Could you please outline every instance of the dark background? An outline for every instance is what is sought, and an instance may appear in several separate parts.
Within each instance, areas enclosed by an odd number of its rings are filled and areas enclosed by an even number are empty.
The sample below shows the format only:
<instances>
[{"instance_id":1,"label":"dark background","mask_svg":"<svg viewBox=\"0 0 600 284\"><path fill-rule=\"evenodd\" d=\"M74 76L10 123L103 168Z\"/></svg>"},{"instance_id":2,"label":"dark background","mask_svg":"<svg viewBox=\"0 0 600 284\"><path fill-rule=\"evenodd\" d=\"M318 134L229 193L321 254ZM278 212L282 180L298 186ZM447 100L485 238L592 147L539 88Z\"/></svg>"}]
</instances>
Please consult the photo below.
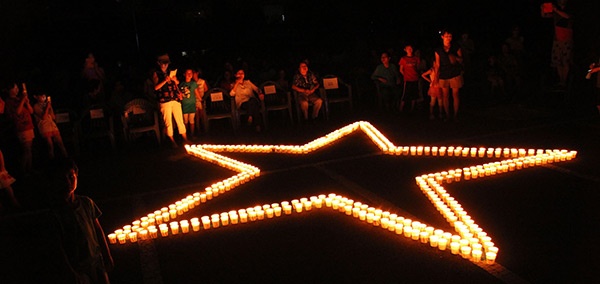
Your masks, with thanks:
<instances>
[{"instance_id":1,"label":"dark background","mask_svg":"<svg viewBox=\"0 0 600 284\"><path fill-rule=\"evenodd\" d=\"M401 54L404 43L411 43L425 52L439 44L438 29L447 28L454 32L456 41L462 32L468 32L475 42L477 53L486 54L499 51L499 46L509 35L513 25L519 25L525 38L526 48L539 64L548 64L552 35L552 20L541 18L539 12L541 0L503 0L477 1L455 0L391 1L356 1L216 0L135 0L77 1L25 0L21 1L1 1L0 6L0 55L3 61L1 76L27 81L33 77L59 89L53 79L65 81L64 77L77 75L88 52L94 52L99 63L108 73L145 72L154 65L154 58L158 53L169 52L174 63L188 63L203 67L209 78L220 72L225 60L233 61L250 57L277 60L279 65L294 68L300 58L311 58L319 67L346 70L348 65L362 65L367 69L374 68L370 52L392 48ZM600 7L599 1L571 0L570 5L574 16L575 34L576 62L583 65L596 61L600 45L600 30L595 16Z\"/></svg>"}]
</instances>

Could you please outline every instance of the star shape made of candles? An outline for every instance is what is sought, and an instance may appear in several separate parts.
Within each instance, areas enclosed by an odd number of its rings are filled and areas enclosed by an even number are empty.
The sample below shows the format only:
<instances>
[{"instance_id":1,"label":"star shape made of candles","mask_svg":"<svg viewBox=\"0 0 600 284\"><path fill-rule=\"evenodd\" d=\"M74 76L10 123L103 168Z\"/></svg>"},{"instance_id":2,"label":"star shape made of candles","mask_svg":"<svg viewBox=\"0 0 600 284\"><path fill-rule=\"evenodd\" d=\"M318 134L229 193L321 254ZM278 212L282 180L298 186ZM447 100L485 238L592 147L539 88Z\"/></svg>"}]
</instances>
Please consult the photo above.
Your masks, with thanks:
<instances>
[{"instance_id":1,"label":"star shape made of candles","mask_svg":"<svg viewBox=\"0 0 600 284\"><path fill-rule=\"evenodd\" d=\"M236 172L237 174L206 187L204 191L191 194L169 205L156 210L109 234L108 239L111 244L121 244L166 237L179 234L185 234L227 226L254 222L312 210L327 209L338 211L348 216L373 225L439 250L458 254L471 261L486 264L494 264L499 250L488 235L449 193L442 185L454 182L488 177L546 164L567 161L576 157L577 152L572 150L559 150L468 147L454 146L395 146L376 128L367 121L358 121L302 145L186 145L186 153ZM436 228L425 223L372 207L367 204L333 193L294 199L290 202L286 201L247 208L187 219L181 218L192 209L260 176L260 168L225 156L219 153L243 152L267 154L308 154L327 146L356 131L363 131L384 154L396 156L450 156L470 158L503 158L503 160L417 176L415 180L422 192L455 231L449 232Z\"/></svg>"}]
</instances>

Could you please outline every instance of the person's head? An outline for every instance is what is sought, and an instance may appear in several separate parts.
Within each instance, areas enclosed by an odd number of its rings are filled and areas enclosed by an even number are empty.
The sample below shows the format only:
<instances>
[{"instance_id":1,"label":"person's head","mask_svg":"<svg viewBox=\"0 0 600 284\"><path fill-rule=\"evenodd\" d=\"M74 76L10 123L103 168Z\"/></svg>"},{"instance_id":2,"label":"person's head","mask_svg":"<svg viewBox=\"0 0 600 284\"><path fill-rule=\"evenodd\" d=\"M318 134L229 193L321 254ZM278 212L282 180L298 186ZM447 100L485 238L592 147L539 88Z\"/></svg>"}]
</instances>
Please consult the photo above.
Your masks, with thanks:
<instances>
[{"instance_id":1,"label":"person's head","mask_svg":"<svg viewBox=\"0 0 600 284\"><path fill-rule=\"evenodd\" d=\"M37 102L42 103L46 102L47 100L47 96L46 92L41 91L39 92L34 93L33 97L35 98Z\"/></svg>"},{"instance_id":2,"label":"person's head","mask_svg":"<svg viewBox=\"0 0 600 284\"><path fill-rule=\"evenodd\" d=\"M185 82L191 82L193 78L194 74L193 70L191 69L186 69L184 73Z\"/></svg>"},{"instance_id":3,"label":"person's head","mask_svg":"<svg viewBox=\"0 0 600 284\"><path fill-rule=\"evenodd\" d=\"M17 97L19 93L19 89L17 83L13 81L8 81L10 82L5 83L2 88L2 93L6 94L6 96L11 98L15 98Z\"/></svg>"},{"instance_id":4,"label":"person's head","mask_svg":"<svg viewBox=\"0 0 600 284\"><path fill-rule=\"evenodd\" d=\"M404 48L404 50L408 56L412 56L413 54L413 46L409 44L410 45L406 45Z\"/></svg>"},{"instance_id":5,"label":"person's head","mask_svg":"<svg viewBox=\"0 0 600 284\"><path fill-rule=\"evenodd\" d=\"M448 30L444 29L439 32L439 33L444 45L448 45L451 43L452 39L452 33Z\"/></svg>"},{"instance_id":6,"label":"person's head","mask_svg":"<svg viewBox=\"0 0 600 284\"><path fill-rule=\"evenodd\" d=\"M380 57L380 61L385 65L388 65L390 60L390 57L388 53L387 52L383 52Z\"/></svg>"},{"instance_id":7,"label":"person's head","mask_svg":"<svg viewBox=\"0 0 600 284\"><path fill-rule=\"evenodd\" d=\"M79 170L74 160L63 157L57 157L49 162L47 170L47 175L51 189L51 194L54 199L58 201L67 201L72 198L78 185L78 172Z\"/></svg>"},{"instance_id":8,"label":"person's head","mask_svg":"<svg viewBox=\"0 0 600 284\"><path fill-rule=\"evenodd\" d=\"M308 65L306 61L301 61L299 65L299 73L304 76L306 76L309 70Z\"/></svg>"},{"instance_id":9,"label":"person's head","mask_svg":"<svg viewBox=\"0 0 600 284\"><path fill-rule=\"evenodd\" d=\"M90 51L87 55L87 57L85 59L85 64L88 65L94 65L96 63L94 54L91 52Z\"/></svg>"},{"instance_id":10,"label":"person's head","mask_svg":"<svg viewBox=\"0 0 600 284\"><path fill-rule=\"evenodd\" d=\"M245 72L244 69L238 69L235 74L236 81L237 80L243 80L245 76Z\"/></svg>"},{"instance_id":11,"label":"person's head","mask_svg":"<svg viewBox=\"0 0 600 284\"><path fill-rule=\"evenodd\" d=\"M170 59L168 54L166 52L165 54L159 55L157 58L157 63L161 70L165 71L168 67L170 63Z\"/></svg>"}]
</instances>

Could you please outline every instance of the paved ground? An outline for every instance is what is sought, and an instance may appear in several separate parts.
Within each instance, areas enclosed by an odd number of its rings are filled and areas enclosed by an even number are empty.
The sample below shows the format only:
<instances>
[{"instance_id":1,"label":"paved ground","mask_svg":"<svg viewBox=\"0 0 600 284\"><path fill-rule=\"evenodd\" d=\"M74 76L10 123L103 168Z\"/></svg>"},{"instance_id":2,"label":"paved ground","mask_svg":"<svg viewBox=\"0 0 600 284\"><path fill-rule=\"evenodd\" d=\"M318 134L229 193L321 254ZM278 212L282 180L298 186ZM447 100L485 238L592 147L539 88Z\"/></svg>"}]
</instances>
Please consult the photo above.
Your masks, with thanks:
<instances>
[{"instance_id":1,"label":"paved ground","mask_svg":"<svg viewBox=\"0 0 600 284\"><path fill-rule=\"evenodd\" d=\"M591 283L600 278L596 227L600 220L597 203L600 198L600 171L597 166L600 141L600 120L586 108L564 111L557 105L534 107L512 105L467 106L459 122L429 121L423 111L412 114L388 114L357 106L352 114L340 108L332 108L332 120L308 126L290 126L283 122L273 123L271 129L259 134L244 132L234 135L224 123L215 125L213 133L203 135L197 142L215 144L302 144L360 119L369 121L397 145L448 145L553 149L573 149L579 152L575 160L447 186L452 194L491 237L500 250L496 266L477 265L455 255L437 250L330 210L317 210L249 224L230 226L133 244L111 246L116 266L111 276L114 283L237 283L241 282L390 283L502 283ZM196 209L191 214L197 217L249 207L333 192L449 230L448 226L415 185L414 177L421 174L482 163L480 159L398 157L385 155L361 133L355 133L335 144L306 156L242 154L233 152L230 156L261 168L262 176ZM100 220L108 233L140 217L232 175L229 171L187 155L184 150L158 146L149 136L140 138L131 146L122 145L113 153L102 142L82 151L80 158L80 178L79 193L92 197L105 213Z\"/></svg>"}]
</instances>

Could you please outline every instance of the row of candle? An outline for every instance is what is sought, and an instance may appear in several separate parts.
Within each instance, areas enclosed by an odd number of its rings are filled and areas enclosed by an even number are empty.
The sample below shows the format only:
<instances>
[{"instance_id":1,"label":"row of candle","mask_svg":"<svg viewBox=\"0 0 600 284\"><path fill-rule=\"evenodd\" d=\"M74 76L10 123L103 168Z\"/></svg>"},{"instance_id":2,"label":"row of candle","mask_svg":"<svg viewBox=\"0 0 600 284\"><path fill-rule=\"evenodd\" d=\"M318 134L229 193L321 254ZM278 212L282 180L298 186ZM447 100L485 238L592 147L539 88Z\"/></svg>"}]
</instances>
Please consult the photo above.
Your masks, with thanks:
<instances>
[{"instance_id":1,"label":"row of candle","mask_svg":"<svg viewBox=\"0 0 600 284\"><path fill-rule=\"evenodd\" d=\"M207 230L232 225L240 224L279 217L296 213L300 213L314 209L329 208L341 212L365 222L397 234L446 251L448 246L453 254L460 253L463 257L476 261L484 260L488 263L494 263L498 250L490 240L481 244L478 238L467 239L461 236L428 226L423 223L399 216L388 211L384 211L339 195L333 194L314 196L307 198L294 199L290 202L287 201L225 212L188 220L173 221L156 225L140 226L136 227L128 225L108 235L109 243L114 244L134 243L140 240L155 239L159 236L163 237L200 231L202 229Z\"/></svg>"},{"instance_id":2,"label":"row of candle","mask_svg":"<svg viewBox=\"0 0 600 284\"><path fill-rule=\"evenodd\" d=\"M188 233L190 221L194 232L200 230L200 224L205 229L259 220L276 217L294 212L300 213L315 208L330 207L372 224L425 243L429 242L431 246L444 250L449 246L453 253L477 261L484 259L489 263L494 263L498 250L487 235L446 191L440 184L444 182L460 181L461 177L467 179L481 177L547 163L569 160L575 157L576 151L531 149L466 147L456 146L408 146L396 147L370 123L361 121L349 125L303 145L187 145L186 150L192 155L238 172L239 174L207 187L203 193L196 193L138 220L109 235L111 243L137 242L137 236L141 239L156 238L160 229L160 235L164 237L178 233ZM416 155L478 157L492 157L519 158L509 160L447 171L417 177L417 182L426 195L456 231L459 235L453 235L395 215L335 195L306 198L278 204L272 204L270 208L248 208L189 220L172 221L192 208L260 175L260 170L254 166L214 153L215 152L240 152L305 154L327 145L353 132L360 129L385 153L396 155Z\"/></svg>"},{"instance_id":3,"label":"row of candle","mask_svg":"<svg viewBox=\"0 0 600 284\"><path fill-rule=\"evenodd\" d=\"M553 150L533 149L499 148L494 148L451 146L394 146L385 151L388 154L394 155L429 156L445 156L489 158L514 158L530 156L541 156L545 154L550 155L556 160L557 157L563 161L566 159L569 160L575 157L577 151L559 150L555 149Z\"/></svg>"}]
</instances>

